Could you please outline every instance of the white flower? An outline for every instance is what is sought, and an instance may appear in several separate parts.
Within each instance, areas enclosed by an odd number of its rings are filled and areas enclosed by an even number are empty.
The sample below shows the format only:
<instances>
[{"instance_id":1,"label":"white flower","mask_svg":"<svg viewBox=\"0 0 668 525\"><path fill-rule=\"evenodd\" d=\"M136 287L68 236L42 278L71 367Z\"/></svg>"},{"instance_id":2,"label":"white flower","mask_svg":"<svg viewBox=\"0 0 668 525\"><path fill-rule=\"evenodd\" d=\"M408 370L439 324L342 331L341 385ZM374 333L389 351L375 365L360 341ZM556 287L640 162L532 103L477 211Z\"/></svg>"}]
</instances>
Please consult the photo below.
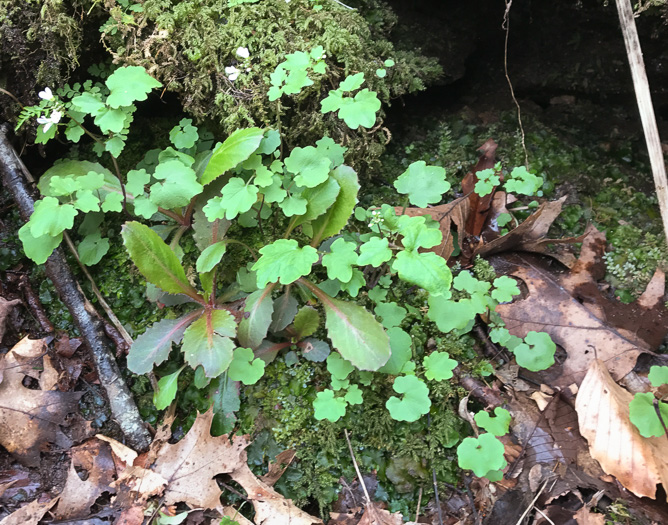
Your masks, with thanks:
<instances>
[{"instance_id":1,"label":"white flower","mask_svg":"<svg viewBox=\"0 0 668 525\"><path fill-rule=\"evenodd\" d=\"M50 88L46 87L44 90L39 92L38 94L39 98L46 100L52 100L53 98L53 94Z\"/></svg>"},{"instance_id":2,"label":"white flower","mask_svg":"<svg viewBox=\"0 0 668 525\"><path fill-rule=\"evenodd\" d=\"M233 81L237 79L240 73L240 72L236 67L232 66L228 66L226 67L225 68L225 73L227 74L229 81Z\"/></svg>"},{"instance_id":3,"label":"white flower","mask_svg":"<svg viewBox=\"0 0 668 525\"><path fill-rule=\"evenodd\" d=\"M45 133L49 130L52 125L57 124L60 120L62 116L62 111L54 110L50 117L41 116L37 118L37 122L43 125L43 133Z\"/></svg>"},{"instance_id":4,"label":"white flower","mask_svg":"<svg viewBox=\"0 0 668 525\"><path fill-rule=\"evenodd\" d=\"M236 55L240 57L246 59L250 57L248 48L244 47L239 47L236 51Z\"/></svg>"}]
</instances>

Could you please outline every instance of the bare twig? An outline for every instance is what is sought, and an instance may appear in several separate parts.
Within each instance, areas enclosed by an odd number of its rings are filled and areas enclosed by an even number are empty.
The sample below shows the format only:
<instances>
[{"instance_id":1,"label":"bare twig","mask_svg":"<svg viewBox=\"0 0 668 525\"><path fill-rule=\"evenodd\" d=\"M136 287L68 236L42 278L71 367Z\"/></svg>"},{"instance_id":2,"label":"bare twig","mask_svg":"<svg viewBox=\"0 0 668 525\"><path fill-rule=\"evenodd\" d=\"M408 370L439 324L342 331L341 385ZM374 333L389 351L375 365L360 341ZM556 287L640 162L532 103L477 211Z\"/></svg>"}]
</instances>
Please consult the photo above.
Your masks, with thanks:
<instances>
[{"instance_id":1,"label":"bare twig","mask_svg":"<svg viewBox=\"0 0 668 525\"><path fill-rule=\"evenodd\" d=\"M420 513L421 502L423 490L420 486L419 490L417 506L415 520L417 524Z\"/></svg>"},{"instance_id":2,"label":"bare twig","mask_svg":"<svg viewBox=\"0 0 668 525\"><path fill-rule=\"evenodd\" d=\"M528 513L533 509L536 502L544 490L546 486L550 479L546 479L543 483L539 490L529 505L525 510L521 516L516 523L516 525L520 525Z\"/></svg>"},{"instance_id":3,"label":"bare twig","mask_svg":"<svg viewBox=\"0 0 668 525\"><path fill-rule=\"evenodd\" d=\"M355 469L360 483L362 487L367 501L367 505L371 505L371 500L368 493L364 480L359 469L349 437L347 430L348 429L344 429L344 432L353 463Z\"/></svg>"}]
</instances>

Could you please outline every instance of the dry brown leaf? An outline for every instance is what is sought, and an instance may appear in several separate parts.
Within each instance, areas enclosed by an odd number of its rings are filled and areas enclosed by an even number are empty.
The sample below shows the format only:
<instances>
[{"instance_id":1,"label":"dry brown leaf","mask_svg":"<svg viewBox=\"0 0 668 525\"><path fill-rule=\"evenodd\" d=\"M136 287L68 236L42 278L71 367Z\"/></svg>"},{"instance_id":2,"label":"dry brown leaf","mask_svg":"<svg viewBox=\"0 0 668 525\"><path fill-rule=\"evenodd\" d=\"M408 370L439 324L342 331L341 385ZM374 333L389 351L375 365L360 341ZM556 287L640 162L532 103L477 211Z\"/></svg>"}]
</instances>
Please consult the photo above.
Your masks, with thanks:
<instances>
[{"instance_id":1,"label":"dry brown leaf","mask_svg":"<svg viewBox=\"0 0 668 525\"><path fill-rule=\"evenodd\" d=\"M55 498L45 503L41 503L36 500L14 512L0 521L0 525L38 525L45 513L55 505L59 498Z\"/></svg>"},{"instance_id":2,"label":"dry brown leaf","mask_svg":"<svg viewBox=\"0 0 668 525\"><path fill-rule=\"evenodd\" d=\"M468 236L479 237L487 221L490 212L492 200L494 196L494 191L483 197L474 192L475 185L478 181L476 173L483 170L494 168L495 162L495 153L498 146L496 142L490 138L477 150L483 152L475 167L466 175L462 181L462 192L468 195L468 200L471 212L468 216L464 230L460 230L460 233L465 231Z\"/></svg>"},{"instance_id":3,"label":"dry brown leaf","mask_svg":"<svg viewBox=\"0 0 668 525\"><path fill-rule=\"evenodd\" d=\"M263 482L272 487L277 482L287 469L294 459L296 454L295 450L290 449L282 452L277 455L274 462L270 462L268 468L268 472L260 478Z\"/></svg>"},{"instance_id":4,"label":"dry brown leaf","mask_svg":"<svg viewBox=\"0 0 668 525\"><path fill-rule=\"evenodd\" d=\"M401 513L393 513L381 508L377 504L373 503L368 504L362 517L358 523L358 525L404 525L403 518Z\"/></svg>"},{"instance_id":5,"label":"dry brown leaf","mask_svg":"<svg viewBox=\"0 0 668 525\"><path fill-rule=\"evenodd\" d=\"M13 307L23 302L19 299L9 300L9 301L2 297L0 297L0 343L4 336L6 329L6 325L7 319Z\"/></svg>"},{"instance_id":6,"label":"dry brown leaf","mask_svg":"<svg viewBox=\"0 0 668 525\"><path fill-rule=\"evenodd\" d=\"M82 394L78 393L36 390L26 388L23 383L27 368L34 369L34 362L23 360L26 355L33 356L43 348L43 341L33 341L25 338L0 360L0 368L3 372L3 379L0 385L0 442L5 448L28 466L38 466L40 459L40 447L48 442L52 442L61 434L60 425L64 424L67 414L77 410L77 403Z\"/></svg>"},{"instance_id":7,"label":"dry brown leaf","mask_svg":"<svg viewBox=\"0 0 668 525\"><path fill-rule=\"evenodd\" d=\"M97 434L95 437L109 444L116 458L126 466L132 466L138 455L137 452L123 444L112 438L110 438L101 434Z\"/></svg>"},{"instance_id":8,"label":"dry brown leaf","mask_svg":"<svg viewBox=\"0 0 668 525\"><path fill-rule=\"evenodd\" d=\"M253 523L238 512L238 510L231 506L223 506L221 514L230 518L235 521L240 525L254 525Z\"/></svg>"},{"instance_id":9,"label":"dry brown leaf","mask_svg":"<svg viewBox=\"0 0 668 525\"><path fill-rule=\"evenodd\" d=\"M656 497L656 483L661 483L668 488L668 441L664 437L644 438L629 420L629 404L633 397L630 393L616 384L602 361L594 359L580 387L575 404L581 434L587 439L591 456L598 461L605 472L616 477L623 486L638 496Z\"/></svg>"},{"instance_id":10,"label":"dry brown leaf","mask_svg":"<svg viewBox=\"0 0 668 525\"><path fill-rule=\"evenodd\" d=\"M230 441L227 436L213 437L209 434L213 415L213 410L211 409L204 414L198 415L192 427L183 439L175 444L163 443L159 451L157 459L152 468L153 472L166 480L168 485L164 492L165 504L171 505L182 501L192 506L211 509L220 505L219 498L222 492L213 478L218 474L231 473L246 464L246 454L241 452L251 443L245 436L236 436Z\"/></svg>"},{"instance_id":11,"label":"dry brown leaf","mask_svg":"<svg viewBox=\"0 0 668 525\"><path fill-rule=\"evenodd\" d=\"M574 517L578 524L579 525L605 525L605 515L591 512L586 506L584 506L575 513Z\"/></svg>"}]
</instances>

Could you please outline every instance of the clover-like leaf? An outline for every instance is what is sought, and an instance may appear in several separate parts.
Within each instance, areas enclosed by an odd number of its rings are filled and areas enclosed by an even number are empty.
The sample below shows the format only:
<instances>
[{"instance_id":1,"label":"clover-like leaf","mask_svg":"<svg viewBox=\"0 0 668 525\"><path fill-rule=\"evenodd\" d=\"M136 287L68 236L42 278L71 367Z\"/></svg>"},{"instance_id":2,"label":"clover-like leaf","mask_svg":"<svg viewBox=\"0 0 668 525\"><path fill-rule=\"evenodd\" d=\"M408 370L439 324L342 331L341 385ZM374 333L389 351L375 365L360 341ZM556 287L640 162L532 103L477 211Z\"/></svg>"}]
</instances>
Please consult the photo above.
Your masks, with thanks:
<instances>
[{"instance_id":1,"label":"clover-like leaf","mask_svg":"<svg viewBox=\"0 0 668 525\"><path fill-rule=\"evenodd\" d=\"M313 188L324 182L328 177L332 163L328 157L324 155L313 146L308 146L304 148L298 147L293 149L289 157L285 158L285 166L291 173L295 174L294 180L297 185L309 188Z\"/></svg>"},{"instance_id":2,"label":"clover-like leaf","mask_svg":"<svg viewBox=\"0 0 668 525\"><path fill-rule=\"evenodd\" d=\"M493 189L500 184L500 177L495 169L489 168L490 169L481 170L476 173L476 176L478 180L475 185L474 190L478 195L482 197L492 193Z\"/></svg>"},{"instance_id":3,"label":"clover-like leaf","mask_svg":"<svg viewBox=\"0 0 668 525\"><path fill-rule=\"evenodd\" d=\"M304 215L307 210L307 200L299 196L295 195L291 195L278 204L286 217L289 217L297 215Z\"/></svg>"},{"instance_id":4,"label":"clover-like leaf","mask_svg":"<svg viewBox=\"0 0 668 525\"><path fill-rule=\"evenodd\" d=\"M657 387L668 383L668 366L652 366L649 371L648 378L650 382L653 387Z\"/></svg>"},{"instance_id":5,"label":"clover-like leaf","mask_svg":"<svg viewBox=\"0 0 668 525\"><path fill-rule=\"evenodd\" d=\"M358 256L356 252L356 245L350 242L346 242L343 238L339 238L330 246L330 252L323 256L322 263L327 269L327 274L330 279L337 279L344 283L349 281L352 277L352 266L357 263Z\"/></svg>"},{"instance_id":6,"label":"clover-like leaf","mask_svg":"<svg viewBox=\"0 0 668 525\"><path fill-rule=\"evenodd\" d=\"M442 234L438 227L438 223L435 223L435 227L430 227L427 223L426 217L422 216L411 217L404 215L398 218L398 231L403 236L402 243L406 250L413 251L419 248L431 248L440 244L442 240Z\"/></svg>"},{"instance_id":7,"label":"clover-like leaf","mask_svg":"<svg viewBox=\"0 0 668 525\"><path fill-rule=\"evenodd\" d=\"M461 271L453 280L453 288L454 288L460 291L465 291L471 294L481 293L482 294L486 294L491 287L490 283L484 281L480 281L473 277L471 273L467 271Z\"/></svg>"},{"instance_id":8,"label":"clover-like leaf","mask_svg":"<svg viewBox=\"0 0 668 525\"><path fill-rule=\"evenodd\" d=\"M348 389L347 393L345 394L344 399L348 404L353 405L359 405L363 403L363 399L362 392L358 385L351 385Z\"/></svg>"},{"instance_id":9,"label":"clover-like leaf","mask_svg":"<svg viewBox=\"0 0 668 525\"><path fill-rule=\"evenodd\" d=\"M393 389L398 393L404 394L402 399L393 396L386 402L386 406L392 418L398 421L403 421L412 422L417 420L423 415L427 414L431 406L431 401L429 398L429 389L423 381L414 376L401 376L394 379Z\"/></svg>"},{"instance_id":10,"label":"clover-like leaf","mask_svg":"<svg viewBox=\"0 0 668 525\"><path fill-rule=\"evenodd\" d=\"M263 288L267 283L280 281L281 284L289 284L310 273L312 265L318 261L319 257L316 249L310 246L300 247L295 239L280 239L260 249L261 258L251 267L257 274L257 286Z\"/></svg>"},{"instance_id":11,"label":"clover-like leaf","mask_svg":"<svg viewBox=\"0 0 668 525\"><path fill-rule=\"evenodd\" d=\"M62 241L62 233L54 237L47 235L36 237L32 235L30 228L30 223L28 222L21 227L18 232L18 236L22 243L25 255L38 264L43 264L58 246Z\"/></svg>"},{"instance_id":12,"label":"clover-like leaf","mask_svg":"<svg viewBox=\"0 0 668 525\"><path fill-rule=\"evenodd\" d=\"M58 236L64 231L72 228L75 218L78 213L74 206L67 204L61 204L56 197L46 197L35 202L34 211L29 220L30 230L33 237L49 236L54 237Z\"/></svg>"},{"instance_id":13,"label":"clover-like leaf","mask_svg":"<svg viewBox=\"0 0 668 525\"><path fill-rule=\"evenodd\" d=\"M430 380L440 381L452 378L453 376L453 370L457 367L458 362L450 358L449 353L436 351L425 357L423 362L425 370L425 377Z\"/></svg>"},{"instance_id":14,"label":"clover-like leaf","mask_svg":"<svg viewBox=\"0 0 668 525\"><path fill-rule=\"evenodd\" d=\"M492 298L500 303L512 301L513 296L519 295L521 293L516 281L508 276L502 276L494 280L493 284L495 288L491 294Z\"/></svg>"},{"instance_id":15,"label":"clover-like leaf","mask_svg":"<svg viewBox=\"0 0 668 525\"><path fill-rule=\"evenodd\" d=\"M326 419L331 422L335 422L345 415L346 411L346 402L343 397L335 398L333 390L326 389L316 395L316 398L313 403L313 406L315 410L314 417L319 420Z\"/></svg>"},{"instance_id":16,"label":"clover-like leaf","mask_svg":"<svg viewBox=\"0 0 668 525\"><path fill-rule=\"evenodd\" d=\"M346 379L350 373L354 370L354 366L348 361L342 358L339 354L335 353L331 353L327 358L327 368L330 373L333 377L342 381Z\"/></svg>"},{"instance_id":17,"label":"clover-like leaf","mask_svg":"<svg viewBox=\"0 0 668 525\"><path fill-rule=\"evenodd\" d=\"M421 253L405 250L398 253L392 265L393 270L397 272L402 280L420 287L424 289L434 296L449 294L449 291L452 279L452 274L446 262L443 258L432 252Z\"/></svg>"},{"instance_id":18,"label":"clover-like leaf","mask_svg":"<svg viewBox=\"0 0 668 525\"><path fill-rule=\"evenodd\" d=\"M664 426L658 416L654 403L657 400L651 392L645 393L636 393L633 399L629 404L629 419L638 429L641 435L646 438L663 436L665 433ZM658 408L664 424L668 426L668 404L663 402L658 402Z\"/></svg>"},{"instance_id":19,"label":"clover-like leaf","mask_svg":"<svg viewBox=\"0 0 668 525\"><path fill-rule=\"evenodd\" d=\"M171 129L169 136L170 140L177 149L187 149L193 147L199 138L197 127L192 125L192 119L182 118L178 125Z\"/></svg>"},{"instance_id":20,"label":"clover-like leaf","mask_svg":"<svg viewBox=\"0 0 668 525\"><path fill-rule=\"evenodd\" d=\"M412 205L424 208L429 204L434 204L440 202L444 193L448 191L451 187L450 183L445 180L445 169L437 166L427 166L425 161L418 161L412 163L404 173L398 177L394 184L395 187L399 193L408 195L409 201Z\"/></svg>"},{"instance_id":21,"label":"clover-like leaf","mask_svg":"<svg viewBox=\"0 0 668 525\"><path fill-rule=\"evenodd\" d=\"M547 333L541 332L530 331L524 339L524 343L520 344L512 350L516 358L517 364L534 372L544 370L548 368L554 364L554 356L556 349L556 345Z\"/></svg>"},{"instance_id":22,"label":"clover-like leaf","mask_svg":"<svg viewBox=\"0 0 668 525\"><path fill-rule=\"evenodd\" d=\"M388 329L400 325L407 313L406 309L398 305L394 302L390 302L388 303L380 303L375 307L374 313L381 318L381 322L384 327Z\"/></svg>"},{"instance_id":23,"label":"clover-like leaf","mask_svg":"<svg viewBox=\"0 0 668 525\"><path fill-rule=\"evenodd\" d=\"M465 469L472 470L476 476L480 477L485 476L488 472L503 469L507 463L504 457L504 446L492 433L484 433L477 438L469 437L465 438L457 448L458 461L460 468Z\"/></svg>"},{"instance_id":24,"label":"clover-like leaf","mask_svg":"<svg viewBox=\"0 0 668 525\"><path fill-rule=\"evenodd\" d=\"M80 259L85 265L90 266L97 264L108 251L110 246L109 239L101 237L101 233L98 231L86 236L78 245L77 249Z\"/></svg>"},{"instance_id":25,"label":"clover-like leaf","mask_svg":"<svg viewBox=\"0 0 668 525\"><path fill-rule=\"evenodd\" d=\"M509 192L513 192L529 196L536 194L543 184L543 178L530 173L524 166L521 166L513 169L505 183L505 189Z\"/></svg>"},{"instance_id":26,"label":"clover-like leaf","mask_svg":"<svg viewBox=\"0 0 668 525\"><path fill-rule=\"evenodd\" d=\"M341 82L338 89L343 92L351 92L360 88L364 81L364 74L365 73L361 72L356 74L348 76Z\"/></svg>"},{"instance_id":27,"label":"clover-like leaf","mask_svg":"<svg viewBox=\"0 0 668 525\"><path fill-rule=\"evenodd\" d=\"M356 94L354 99L348 98L343 98L338 115L346 124L350 129L357 129L361 126L367 128L372 128L376 121L376 114L381 107L381 103L376 93L366 88Z\"/></svg>"},{"instance_id":28,"label":"clover-like leaf","mask_svg":"<svg viewBox=\"0 0 668 525\"><path fill-rule=\"evenodd\" d=\"M316 148L320 154L329 158L332 164L330 169L334 169L344 163L344 155L346 151L345 147L338 144L332 139L326 136L316 142Z\"/></svg>"},{"instance_id":29,"label":"clover-like leaf","mask_svg":"<svg viewBox=\"0 0 668 525\"><path fill-rule=\"evenodd\" d=\"M130 105L135 101L142 101L147 99L147 94L153 89L161 86L162 84L153 78L147 73L146 69L140 66L129 66L116 69L107 79L104 84L109 88L110 92L105 103L112 108L117 108Z\"/></svg>"},{"instance_id":30,"label":"clover-like leaf","mask_svg":"<svg viewBox=\"0 0 668 525\"><path fill-rule=\"evenodd\" d=\"M448 295L436 296L430 295L428 300L429 304L429 308L428 317L435 322L441 332L447 333L453 330L461 330L474 320L477 313L471 300L469 299L462 299L458 301L450 300Z\"/></svg>"},{"instance_id":31,"label":"clover-like leaf","mask_svg":"<svg viewBox=\"0 0 668 525\"><path fill-rule=\"evenodd\" d=\"M249 348L238 348L234 350L232 361L229 366L228 373L229 378L234 381L240 381L246 385L253 385L264 375L265 363L262 359L255 358L253 351Z\"/></svg>"},{"instance_id":32,"label":"clover-like leaf","mask_svg":"<svg viewBox=\"0 0 668 525\"><path fill-rule=\"evenodd\" d=\"M511 419L510 413L505 409L497 406L494 410L495 417L492 417L487 411L481 411L475 414L474 419L477 425L495 436L501 436L506 435L509 431L509 427Z\"/></svg>"},{"instance_id":33,"label":"clover-like leaf","mask_svg":"<svg viewBox=\"0 0 668 525\"><path fill-rule=\"evenodd\" d=\"M389 248L389 242L387 238L373 237L360 246L360 253L357 264L360 266L372 265L370 266L378 267L392 258L392 252Z\"/></svg>"},{"instance_id":34,"label":"clover-like leaf","mask_svg":"<svg viewBox=\"0 0 668 525\"><path fill-rule=\"evenodd\" d=\"M238 215L250 210L257 199L258 189L255 185L247 184L243 179L236 177L232 177L222 189L222 197L215 197L209 200L203 209L206 216L209 221L225 218L228 220L234 219Z\"/></svg>"},{"instance_id":35,"label":"clover-like leaf","mask_svg":"<svg viewBox=\"0 0 668 525\"><path fill-rule=\"evenodd\" d=\"M197 181L197 177L195 171L178 160L173 159L158 163L154 173L154 177L162 182L155 182L151 187L150 196L150 200L158 206L169 210L179 207L187 206L194 197L202 192L203 186Z\"/></svg>"}]
</instances>

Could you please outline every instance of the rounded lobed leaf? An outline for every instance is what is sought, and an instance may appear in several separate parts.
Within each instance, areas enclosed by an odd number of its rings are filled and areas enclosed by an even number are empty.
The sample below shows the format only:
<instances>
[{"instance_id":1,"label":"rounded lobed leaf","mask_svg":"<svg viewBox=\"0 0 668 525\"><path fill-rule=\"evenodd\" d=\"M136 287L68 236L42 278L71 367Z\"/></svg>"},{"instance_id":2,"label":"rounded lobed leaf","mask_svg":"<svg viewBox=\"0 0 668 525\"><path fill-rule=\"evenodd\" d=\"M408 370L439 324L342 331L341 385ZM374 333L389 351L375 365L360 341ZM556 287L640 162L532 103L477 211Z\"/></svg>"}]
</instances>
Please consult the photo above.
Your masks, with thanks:
<instances>
[{"instance_id":1,"label":"rounded lobed leaf","mask_svg":"<svg viewBox=\"0 0 668 525\"><path fill-rule=\"evenodd\" d=\"M434 204L440 202L444 193L448 191L451 187L450 183L445 180L445 169L437 166L427 166L425 161L418 161L412 163L404 173L398 177L394 184L395 187L399 193L408 195L409 201L412 205L423 208L430 204Z\"/></svg>"},{"instance_id":2,"label":"rounded lobed leaf","mask_svg":"<svg viewBox=\"0 0 668 525\"><path fill-rule=\"evenodd\" d=\"M507 410L497 406L494 410L495 417L490 416L489 412L481 411L475 414L474 419L477 425L495 436L502 436L508 433L511 419L511 415Z\"/></svg>"},{"instance_id":3,"label":"rounded lobed leaf","mask_svg":"<svg viewBox=\"0 0 668 525\"><path fill-rule=\"evenodd\" d=\"M429 390L425 383L414 376L410 375L395 378L393 388L397 393L404 394L402 399L392 396L386 403L386 407L389 411L392 418L399 421L404 421L411 422L416 421L423 415L427 414L431 406L431 401L429 398Z\"/></svg>"},{"instance_id":4,"label":"rounded lobed leaf","mask_svg":"<svg viewBox=\"0 0 668 525\"><path fill-rule=\"evenodd\" d=\"M485 476L488 472L503 469L507 463L504 458L504 446L492 433L481 434L478 438L469 437L465 438L457 448L458 461L460 468L465 469L472 470L476 476L480 477Z\"/></svg>"},{"instance_id":5,"label":"rounded lobed leaf","mask_svg":"<svg viewBox=\"0 0 668 525\"><path fill-rule=\"evenodd\" d=\"M262 288L269 283L278 281L282 284L289 284L310 273L312 265L318 261L319 257L316 249L310 246L299 247L297 241L292 239L280 239L260 249L261 258L251 267L257 273L257 287Z\"/></svg>"}]
</instances>

